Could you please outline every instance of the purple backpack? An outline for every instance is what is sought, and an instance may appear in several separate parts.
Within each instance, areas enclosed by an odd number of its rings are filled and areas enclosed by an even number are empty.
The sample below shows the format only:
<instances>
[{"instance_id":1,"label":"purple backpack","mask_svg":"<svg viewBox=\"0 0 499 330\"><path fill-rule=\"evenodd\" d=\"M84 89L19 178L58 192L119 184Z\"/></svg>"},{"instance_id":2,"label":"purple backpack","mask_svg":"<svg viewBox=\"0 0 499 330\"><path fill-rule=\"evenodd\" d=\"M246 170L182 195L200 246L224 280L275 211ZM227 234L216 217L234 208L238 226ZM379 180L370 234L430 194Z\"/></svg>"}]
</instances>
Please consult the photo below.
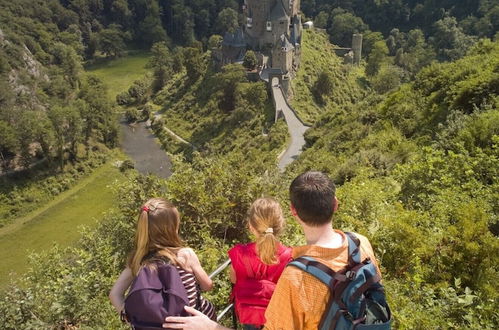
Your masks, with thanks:
<instances>
[{"instance_id":1,"label":"purple backpack","mask_svg":"<svg viewBox=\"0 0 499 330\"><path fill-rule=\"evenodd\" d=\"M134 329L141 330L162 328L162 324L167 316L188 316L183 307L189 304L186 290L177 269L173 265L165 263L158 263L153 267L143 266L132 283L125 301L125 312L128 320Z\"/></svg>"}]
</instances>

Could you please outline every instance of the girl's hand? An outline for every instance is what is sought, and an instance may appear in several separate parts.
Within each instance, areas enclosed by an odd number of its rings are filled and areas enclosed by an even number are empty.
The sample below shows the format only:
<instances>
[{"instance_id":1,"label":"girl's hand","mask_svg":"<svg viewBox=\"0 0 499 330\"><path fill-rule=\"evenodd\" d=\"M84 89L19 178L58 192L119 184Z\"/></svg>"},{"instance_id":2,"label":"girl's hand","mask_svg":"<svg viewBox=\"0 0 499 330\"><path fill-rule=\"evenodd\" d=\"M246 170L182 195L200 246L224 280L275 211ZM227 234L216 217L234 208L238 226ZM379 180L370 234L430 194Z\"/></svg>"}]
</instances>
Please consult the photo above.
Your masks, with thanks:
<instances>
[{"instance_id":1,"label":"girl's hand","mask_svg":"<svg viewBox=\"0 0 499 330\"><path fill-rule=\"evenodd\" d=\"M208 275L202 267L198 258L196 254L192 249L188 248L184 248L178 252L178 256L181 261L185 260L185 270L190 271L195 275L197 281L200 286L201 290L206 291L210 291L213 287L213 283L211 279L210 279Z\"/></svg>"}]
</instances>

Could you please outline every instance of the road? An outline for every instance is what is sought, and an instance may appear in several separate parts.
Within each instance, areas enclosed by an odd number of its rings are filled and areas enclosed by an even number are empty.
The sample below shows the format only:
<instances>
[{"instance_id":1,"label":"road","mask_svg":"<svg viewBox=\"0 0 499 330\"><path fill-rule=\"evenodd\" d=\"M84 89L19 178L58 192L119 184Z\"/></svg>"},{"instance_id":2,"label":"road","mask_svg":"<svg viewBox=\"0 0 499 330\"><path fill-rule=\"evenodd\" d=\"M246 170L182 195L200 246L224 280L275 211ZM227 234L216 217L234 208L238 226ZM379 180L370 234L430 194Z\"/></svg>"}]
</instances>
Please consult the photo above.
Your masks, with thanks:
<instances>
[{"instance_id":1,"label":"road","mask_svg":"<svg viewBox=\"0 0 499 330\"><path fill-rule=\"evenodd\" d=\"M289 164L298 158L305 144L304 135L305 131L310 127L304 125L298 118L291 108L287 104L284 96L279 84L278 78L273 78L272 83L272 92L275 102L276 111L282 110L288 127L288 131L291 137L291 141L286 150L279 159L278 167L282 170Z\"/></svg>"}]
</instances>

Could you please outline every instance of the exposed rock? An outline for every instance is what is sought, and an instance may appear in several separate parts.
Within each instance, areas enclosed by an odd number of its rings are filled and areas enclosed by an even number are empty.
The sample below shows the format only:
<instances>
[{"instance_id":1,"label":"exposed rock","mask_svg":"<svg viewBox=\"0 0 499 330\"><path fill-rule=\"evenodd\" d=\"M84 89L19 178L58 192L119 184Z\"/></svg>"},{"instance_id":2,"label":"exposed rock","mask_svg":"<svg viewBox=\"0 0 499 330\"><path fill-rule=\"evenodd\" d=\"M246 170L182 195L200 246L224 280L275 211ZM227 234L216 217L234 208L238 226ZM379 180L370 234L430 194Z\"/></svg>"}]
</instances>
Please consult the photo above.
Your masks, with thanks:
<instances>
[{"instance_id":1,"label":"exposed rock","mask_svg":"<svg viewBox=\"0 0 499 330\"><path fill-rule=\"evenodd\" d=\"M25 66L26 69L29 74L36 78L40 78L42 76L41 73L41 65L34 57L30 50L25 46L24 47L23 59L26 65Z\"/></svg>"}]
</instances>

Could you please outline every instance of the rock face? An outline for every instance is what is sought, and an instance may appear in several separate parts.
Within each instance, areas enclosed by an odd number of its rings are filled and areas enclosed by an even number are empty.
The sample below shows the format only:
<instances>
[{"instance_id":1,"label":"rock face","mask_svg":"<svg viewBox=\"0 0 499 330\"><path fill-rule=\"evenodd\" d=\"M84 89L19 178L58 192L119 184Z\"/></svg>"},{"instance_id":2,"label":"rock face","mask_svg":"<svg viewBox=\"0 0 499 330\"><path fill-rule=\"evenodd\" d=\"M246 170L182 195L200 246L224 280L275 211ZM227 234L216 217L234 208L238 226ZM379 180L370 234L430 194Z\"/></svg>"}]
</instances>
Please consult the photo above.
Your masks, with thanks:
<instances>
[{"instance_id":1,"label":"rock face","mask_svg":"<svg viewBox=\"0 0 499 330\"><path fill-rule=\"evenodd\" d=\"M22 107L26 106L32 109L44 110L45 106L40 101L37 96L37 86L40 81L49 81L49 77L45 72L44 66L38 61L29 49L25 45L21 45L20 56L21 63L12 68L8 73L7 80L11 89L17 100L24 100L17 102L17 105ZM4 32L0 29L0 44L6 47L12 47L15 45L8 40Z\"/></svg>"}]
</instances>

